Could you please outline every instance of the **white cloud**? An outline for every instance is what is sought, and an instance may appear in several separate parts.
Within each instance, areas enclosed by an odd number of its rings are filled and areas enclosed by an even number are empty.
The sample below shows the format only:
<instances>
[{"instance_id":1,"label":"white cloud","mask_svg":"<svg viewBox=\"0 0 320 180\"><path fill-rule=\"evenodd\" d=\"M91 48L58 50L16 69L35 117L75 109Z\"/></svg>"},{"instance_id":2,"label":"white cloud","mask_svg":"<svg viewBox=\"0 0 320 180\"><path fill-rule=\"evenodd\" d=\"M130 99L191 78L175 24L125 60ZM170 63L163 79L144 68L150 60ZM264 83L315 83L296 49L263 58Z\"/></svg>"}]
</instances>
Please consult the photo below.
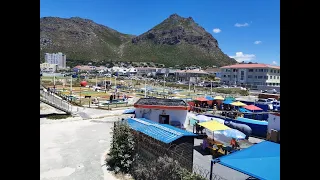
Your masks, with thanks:
<instances>
[{"instance_id":1,"label":"white cloud","mask_svg":"<svg viewBox=\"0 0 320 180\"><path fill-rule=\"evenodd\" d=\"M239 24L241 23L237 23L233 26L238 27L245 27L250 25L247 23Z\"/></svg>"},{"instance_id":2,"label":"white cloud","mask_svg":"<svg viewBox=\"0 0 320 180\"><path fill-rule=\"evenodd\" d=\"M221 31L222 30L218 28L214 28L213 31L215 33L220 33Z\"/></svg>"},{"instance_id":3,"label":"white cloud","mask_svg":"<svg viewBox=\"0 0 320 180\"><path fill-rule=\"evenodd\" d=\"M276 61L272 61L272 63L273 65L277 65L277 62Z\"/></svg>"},{"instance_id":4,"label":"white cloud","mask_svg":"<svg viewBox=\"0 0 320 180\"><path fill-rule=\"evenodd\" d=\"M263 42L261 41L255 41L254 44L261 44Z\"/></svg>"},{"instance_id":5,"label":"white cloud","mask_svg":"<svg viewBox=\"0 0 320 180\"><path fill-rule=\"evenodd\" d=\"M256 58L257 57L253 54L245 54L242 52L236 52L236 55L234 56L230 56L230 57L235 59L235 60L239 62L246 61L250 61Z\"/></svg>"}]
</instances>

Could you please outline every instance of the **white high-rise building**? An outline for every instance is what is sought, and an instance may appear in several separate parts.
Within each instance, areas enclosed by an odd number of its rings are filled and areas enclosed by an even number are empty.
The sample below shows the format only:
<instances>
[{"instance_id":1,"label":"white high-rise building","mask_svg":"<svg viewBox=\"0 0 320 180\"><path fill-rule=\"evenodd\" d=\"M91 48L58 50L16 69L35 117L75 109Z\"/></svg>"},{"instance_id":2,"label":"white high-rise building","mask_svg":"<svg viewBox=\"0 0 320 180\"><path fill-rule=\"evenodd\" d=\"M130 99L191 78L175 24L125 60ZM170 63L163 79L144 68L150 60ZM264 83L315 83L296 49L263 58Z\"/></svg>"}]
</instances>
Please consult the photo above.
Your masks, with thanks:
<instances>
[{"instance_id":1,"label":"white high-rise building","mask_svg":"<svg viewBox=\"0 0 320 180\"><path fill-rule=\"evenodd\" d=\"M46 53L45 56L45 62L49 64L57 64L59 68L66 68L66 55L62 54L64 53L59 52L57 53Z\"/></svg>"}]
</instances>

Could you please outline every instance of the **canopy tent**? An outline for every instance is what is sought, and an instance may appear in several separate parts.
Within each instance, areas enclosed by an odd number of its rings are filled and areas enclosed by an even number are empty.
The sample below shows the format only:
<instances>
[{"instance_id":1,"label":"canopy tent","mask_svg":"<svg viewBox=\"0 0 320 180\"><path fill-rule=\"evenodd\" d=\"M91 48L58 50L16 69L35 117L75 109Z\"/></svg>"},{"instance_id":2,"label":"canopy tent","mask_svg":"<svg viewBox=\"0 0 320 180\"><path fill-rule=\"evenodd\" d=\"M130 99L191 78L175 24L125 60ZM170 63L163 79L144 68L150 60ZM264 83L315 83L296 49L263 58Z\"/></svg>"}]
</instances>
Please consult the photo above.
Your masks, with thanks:
<instances>
[{"instance_id":1,"label":"canopy tent","mask_svg":"<svg viewBox=\"0 0 320 180\"><path fill-rule=\"evenodd\" d=\"M251 113L253 112L244 108L239 108L239 112L244 113Z\"/></svg>"},{"instance_id":2,"label":"canopy tent","mask_svg":"<svg viewBox=\"0 0 320 180\"><path fill-rule=\"evenodd\" d=\"M221 103L225 104L229 104L233 103L233 101L229 100L225 100Z\"/></svg>"},{"instance_id":3,"label":"canopy tent","mask_svg":"<svg viewBox=\"0 0 320 180\"><path fill-rule=\"evenodd\" d=\"M206 99L212 101L210 100L215 100L211 97L213 96L205 96Z\"/></svg>"},{"instance_id":4,"label":"canopy tent","mask_svg":"<svg viewBox=\"0 0 320 180\"><path fill-rule=\"evenodd\" d=\"M230 129L229 127L216 121L209 121L205 122L199 123L199 125L212 131L218 131Z\"/></svg>"},{"instance_id":5,"label":"canopy tent","mask_svg":"<svg viewBox=\"0 0 320 180\"><path fill-rule=\"evenodd\" d=\"M197 115L197 117L196 115L194 119L198 120L200 122L205 122L210 120L213 118L203 115Z\"/></svg>"},{"instance_id":6,"label":"canopy tent","mask_svg":"<svg viewBox=\"0 0 320 180\"><path fill-rule=\"evenodd\" d=\"M235 102L230 103L231 105L236 106L245 106L247 105L239 101L237 101Z\"/></svg>"},{"instance_id":7,"label":"canopy tent","mask_svg":"<svg viewBox=\"0 0 320 180\"><path fill-rule=\"evenodd\" d=\"M201 101L202 102L207 101L209 100L203 97L199 97L194 99L197 101Z\"/></svg>"},{"instance_id":8,"label":"canopy tent","mask_svg":"<svg viewBox=\"0 0 320 180\"><path fill-rule=\"evenodd\" d=\"M225 99L221 96L216 96L212 99L217 100L223 100Z\"/></svg>"},{"instance_id":9,"label":"canopy tent","mask_svg":"<svg viewBox=\"0 0 320 180\"><path fill-rule=\"evenodd\" d=\"M213 159L211 163L211 175L213 171L212 165L215 163L218 163L222 165L238 171L261 180L280 180L280 144L275 143L268 141L264 141L260 143L247 148L222 157L221 158Z\"/></svg>"},{"instance_id":10,"label":"canopy tent","mask_svg":"<svg viewBox=\"0 0 320 180\"><path fill-rule=\"evenodd\" d=\"M240 131L235 129L230 129L226 130L220 131L215 131L215 133L220 134L221 134L227 137L232 138L239 140L241 140L245 139L246 135Z\"/></svg>"},{"instance_id":11,"label":"canopy tent","mask_svg":"<svg viewBox=\"0 0 320 180\"><path fill-rule=\"evenodd\" d=\"M223 100L237 101L236 100L234 97L229 97L231 96L227 97Z\"/></svg>"},{"instance_id":12,"label":"canopy tent","mask_svg":"<svg viewBox=\"0 0 320 180\"><path fill-rule=\"evenodd\" d=\"M135 114L135 108L131 108L133 109L128 109L124 110L123 114Z\"/></svg>"},{"instance_id":13,"label":"canopy tent","mask_svg":"<svg viewBox=\"0 0 320 180\"><path fill-rule=\"evenodd\" d=\"M254 105L246 105L248 106L244 106L244 108L249 110L252 111L260 111L264 110Z\"/></svg>"}]
</instances>

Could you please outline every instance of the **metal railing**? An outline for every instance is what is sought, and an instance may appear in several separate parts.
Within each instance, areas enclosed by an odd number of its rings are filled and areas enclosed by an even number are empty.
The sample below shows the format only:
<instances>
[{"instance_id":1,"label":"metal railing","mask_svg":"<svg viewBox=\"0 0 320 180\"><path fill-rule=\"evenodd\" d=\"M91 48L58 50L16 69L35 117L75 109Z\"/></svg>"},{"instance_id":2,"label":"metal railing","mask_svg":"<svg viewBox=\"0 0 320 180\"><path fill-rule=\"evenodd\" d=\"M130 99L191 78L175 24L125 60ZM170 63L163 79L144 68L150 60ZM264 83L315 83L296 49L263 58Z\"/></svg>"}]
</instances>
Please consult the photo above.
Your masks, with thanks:
<instances>
[{"instance_id":1,"label":"metal railing","mask_svg":"<svg viewBox=\"0 0 320 180\"><path fill-rule=\"evenodd\" d=\"M40 101L41 101L58 109L67 113L68 114L72 114L72 105L68 102L67 101L60 98L56 97L53 93L47 92L40 90Z\"/></svg>"}]
</instances>

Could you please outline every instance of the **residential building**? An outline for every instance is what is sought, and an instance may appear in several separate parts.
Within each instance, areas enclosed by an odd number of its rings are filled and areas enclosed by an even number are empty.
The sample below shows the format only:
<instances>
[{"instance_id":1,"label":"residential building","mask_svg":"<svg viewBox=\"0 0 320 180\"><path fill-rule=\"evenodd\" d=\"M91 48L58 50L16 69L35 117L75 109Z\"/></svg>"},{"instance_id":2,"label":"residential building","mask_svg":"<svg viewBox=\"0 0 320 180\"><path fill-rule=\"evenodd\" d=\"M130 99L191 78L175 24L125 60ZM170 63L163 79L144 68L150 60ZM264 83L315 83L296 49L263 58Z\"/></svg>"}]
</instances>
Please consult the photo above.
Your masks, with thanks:
<instances>
[{"instance_id":1,"label":"residential building","mask_svg":"<svg viewBox=\"0 0 320 180\"><path fill-rule=\"evenodd\" d=\"M178 70L174 73L176 73L177 80L180 81L190 81L196 83L198 83L199 82L201 77L207 76L210 74L202 70L198 69L193 69L195 70Z\"/></svg>"},{"instance_id":2,"label":"residential building","mask_svg":"<svg viewBox=\"0 0 320 180\"><path fill-rule=\"evenodd\" d=\"M56 64L43 63L41 64L40 65L40 69L42 72L51 73L56 72L58 69L58 65Z\"/></svg>"},{"instance_id":3,"label":"residential building","mask_svg":"<svg viewBox=\"0 0 320 180\"><path fill-rule=\"evenodd\" d=\"M64 53L59 52L57 53L46 53L45 56L45 62L49 63L50 64L57 64L59 68L63 69L66 68L66 55L62 54Z\"/></svg>"},{"instance_id":4,"label":"residential building","mask_svg":"<svg viewBox=\"0 0 320 180\"><path fill-rule=\"evenodd\" d=\"M211 75L214 75L216 77L221 78L221 69L217 67L211 67L213 68L208 68L205 70L203 70Z\"/></svg>"},{"instance_id":5,"label":"residential building","mask_svg":"<svg viewBox=\"0 0 320 180\"><path fill-rule=\"evenodd\" d=\"M136 70L137 70L137 74L138 76L151 75L155 75L159 68L147 67L137 67Z\"/></svg>"},{"instance_id":6,"label":"residential building","mask_svg":"<svg viewBox=\"0 0 320 180\"><path fill-rule=\"evenodd\" d=\"M247 64L241 63L243 64L238 64L227 66L221 67L221 82L225 84L232 85L244 85L265 86L280 86L280 66L276 66L258 63L245 63Z\"/></svg>"}]
</instances>

